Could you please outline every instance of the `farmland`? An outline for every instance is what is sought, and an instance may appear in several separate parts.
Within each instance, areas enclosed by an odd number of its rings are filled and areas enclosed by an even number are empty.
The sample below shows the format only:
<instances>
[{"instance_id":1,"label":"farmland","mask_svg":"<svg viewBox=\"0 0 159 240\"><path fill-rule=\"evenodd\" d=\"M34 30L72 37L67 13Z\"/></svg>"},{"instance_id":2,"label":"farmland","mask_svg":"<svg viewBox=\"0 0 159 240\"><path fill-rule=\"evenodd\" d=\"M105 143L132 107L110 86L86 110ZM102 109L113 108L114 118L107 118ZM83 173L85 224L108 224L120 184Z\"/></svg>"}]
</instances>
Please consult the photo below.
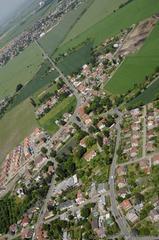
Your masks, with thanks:
<instances>
[{"instance_id":1,"label":"farmland","mask_svg":"<svg viewBox=\"0 0 159 240\"><path fill-rule=\"evenodd\" d=\"M134 87L134 84L138 84L142 83L147 75L149 76L153 74L155 72L155 68L158 66L159 58L159 47L158 43L159 31L159 22L155 27L151 34L147 39L145 42L144 46L136 53L127 57L120 67L106 86L106 90L107 90L115 94L121 94L126 92Z\"/></svg>"},{"instance_id":2,"label":"farmland","mask_svg":"<svg viewBox=\"0 0 159 240\"><path fill-rule=\"evenodd\" d=\"M58 67L62 70L65 75L69 75L70 74L78 71L85 63L89 63L91 59L91 50L92 44L90 43L88 43L77 50L73 52L69 55L65 57L62 61L58 63Z\"/></svg>"},{"instance_id":3,"label":"farmland","mask_svg":"<svg viewBox=\"0 0 159 240\"><path fill-rule=\"evenodd\" d=\"M43 58L42 55L39 50L35 44L32 44L31 46L26 49L19 55L12 60L8 62L5 66L0 69L0 77L1 75L0 82L0 96L2 97L13 94L15 92L17 84L21 83L23 85L30 81L36 73L40 67L41 63L43 62Z\"/></svg>"},{"instance_id":4,"label":"farmland","mask_svg":"<svg viewBox=\"0 0 159 240\"><path fill-rule=\"evenodd\" d=\"M52 134L56 132L59 128L58 125L56 125L55 121L59 119L63 116L63 114L70 111L75 108L76 102L75 97L67 97L56 105L51 111L42 118L39 121L40 126L47 130L48 132Z\"/></svg>"},{"instance_id":5,"label":"farmland","mask_svg":"<svg viewBox=\"0 0 159 240\"><path fill-rule=\"evenodd\" d=\"M32 132L34 128L38 126L32 106L29 100L26 100L26 101L16 107L7 113L6 114L1 120L0 118L0 131L1 135L0 140L0 160L1 162L6 155L9 151L10 151L16 146L28 135Z\"/></svg>"},{"instance_id":6,"label":"farmland","mask_svg":"<svg viewBox=\"0 0 159 240\"><path fill-rule=\"evenodd\" d=\"M129 108L130 106L135 107L141 104L147 104L151 102L157 98L159 97L159 79L155 79L157 80L155 81L145 90L138 96L127 104Z\"/></svg>"},{"instance_id":7,"label":"farmland","mask_svg":"<svg viewBox=\"0 0 159 240\"><path fill-rule=\"evenodd\" d=\"M153 0L135 0L128 4L124 7L119 9L108 16L107 16L102 20L85 31L73 39L62 45L61 45L56 54L56 55L68 51L68 49L72 48L77 46L88 39L88 38L92 40L94 42L94 46L98 45L106 39L117 34L123 29L130 27L132 24L137 23L142 20L149 17L155 13L156 13L158 8L159 8L159 1Z\"/></svg>"},{"instance_id":8,"label":"farmland","mask_svg":"<svg viewBox=\"0 0 159 240\"><path fill-rule=\"evenodd\" d=\"M79 6L78 8L71 11L66 14L58 25L56 26L50 31L42 38L39 41L42 46L49 55L52 55L53 53L60 44L65 38L68 33L80 17L86 10L92 2L92 0L87 0L89 1Z\"/></svg>"},{"instance_id":9,"label":"farmland","mask_svg":"<svg viewBox=\"0 0 159 240\"><path fill-rule=\"evenodd\" d=\"M104 18L112 13L113 13L114 10L118 9L118 8L121 4L126 2L128 0L117 0L119 1L113 0L100 0L100 4L99 5L99 0L95 0L93 3L78 21L68 35L65 40L64 43L74 38L79 35L86 30L100 21Z\"/></svg>"}]
</instances>

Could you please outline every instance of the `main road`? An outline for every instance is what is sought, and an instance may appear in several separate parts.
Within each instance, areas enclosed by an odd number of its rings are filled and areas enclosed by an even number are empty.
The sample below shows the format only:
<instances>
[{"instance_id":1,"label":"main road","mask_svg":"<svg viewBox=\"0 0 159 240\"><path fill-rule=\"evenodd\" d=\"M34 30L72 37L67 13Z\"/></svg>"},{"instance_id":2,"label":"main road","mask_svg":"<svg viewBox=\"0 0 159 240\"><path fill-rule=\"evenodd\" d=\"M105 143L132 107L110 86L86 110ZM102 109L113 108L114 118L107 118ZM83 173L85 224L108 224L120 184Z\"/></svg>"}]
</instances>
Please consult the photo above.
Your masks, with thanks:
<instances>
[{"instance_id":1,"label":"main road","mask_svg":"<svg viewBox=\"0 0 159 240\"><path fill-rule=\"evenodd\" d=\"M118 119L116 124L117 134L116 143L113 160L111 165L109 179L110 194L111 208L112 215L113 215L121 231L121 233L124 238L124 239L128 239L130 240L132 239L131 234L131 230L125 218L125 217L120 210L117 205L115 189L115 173L117 161L118 156L117 153L119 146L120 143L121 129L120 125L122 121L122 115L120 114L118 114Z\"/></svg>"}]
</instances>

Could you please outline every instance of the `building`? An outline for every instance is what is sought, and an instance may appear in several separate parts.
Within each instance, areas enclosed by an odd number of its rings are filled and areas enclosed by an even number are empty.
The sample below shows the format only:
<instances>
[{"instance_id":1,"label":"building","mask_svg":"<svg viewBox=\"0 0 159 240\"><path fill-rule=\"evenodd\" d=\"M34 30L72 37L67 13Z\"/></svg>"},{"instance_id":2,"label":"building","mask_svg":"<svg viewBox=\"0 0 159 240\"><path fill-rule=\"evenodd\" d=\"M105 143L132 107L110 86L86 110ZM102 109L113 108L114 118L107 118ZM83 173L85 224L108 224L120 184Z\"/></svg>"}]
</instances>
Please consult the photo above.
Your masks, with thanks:
<instances>
[{"instance_id":1,"label":"building","mask_svg":"<svg viewBox=\"0 0 159 240\"><path fill-rule=\"evenodd\" d=\"M97 190L98 194L103 194L107 192L108 188L107 184L105 183L101 183L99 184L98 185Z\"/></svg>"},{"instance_id":2,"label":"building","mask_svg":"<svg viewBox=\"0 0 159 240\"><path fill-rule=\"evenodd\" d=\"M130 210L132 211L129 211L126 215L127 220L131 222L132 224L136 223L139 219L138 215L136 214L134 210Z\"/></svg>"},{"instance_id":3,"label":"building","mask_svg":"<svg viewBox=\"0 0 159 240\"><path fill-rule=\"evenodd\" d=\"M84 155L83 158L87 161L89 161L93 159L96 155L96 152L93 150L89 150L91 151L87 151Z\"/></svg>"},{"instance_id":4,"label":"building","mask_svg":"<svg viewBox=\"0 0 159 240\"><path fill-rule=\"evenodd\" d=\"M131 202L127 199L123 201L120 205L120 206L125 212L129 211L132 207L132 206Z\"/></svg>"}]
</instances>

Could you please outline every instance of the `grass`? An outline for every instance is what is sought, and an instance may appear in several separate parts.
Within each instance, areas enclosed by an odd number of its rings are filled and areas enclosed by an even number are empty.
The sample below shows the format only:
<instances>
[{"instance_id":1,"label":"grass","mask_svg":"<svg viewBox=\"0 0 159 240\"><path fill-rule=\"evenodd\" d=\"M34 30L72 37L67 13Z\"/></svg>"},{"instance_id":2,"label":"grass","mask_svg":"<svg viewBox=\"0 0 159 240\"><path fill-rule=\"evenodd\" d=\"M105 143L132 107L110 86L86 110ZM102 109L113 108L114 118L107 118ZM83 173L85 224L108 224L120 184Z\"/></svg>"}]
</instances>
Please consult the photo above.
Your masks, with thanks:
<instances>
[{"instance_id":1,"label":"grass","mask_svg":"<svg viewBox=\"0 0 159 240\"><path fill-rule=\"evenodd\" d=\"M157 13L157 9L159 8L159 1L153 0L152 1L148 0L135 0L130 3L125 6L126 7L121 8L115 12L108 16L79 35L73 39L62 45L61 45L56 54L60 54L65 52L69 50L67 49L73 48L77 46L88 39L88 38L92 40L94 42L94 46L96 46L103 42L105 39L114 36L118 34L121 30L131 26L131 25L151 16L155 13Z\"/></svg>"},{"instance_id":2,"label":"grass","mask_svg":"<svg viewBox=\"0 0 159 240\"><path fill-rule=\"evenodd\" d=\"M69 55L62 59L62 61L58 63L58 67L60 68L65 75L67 75L71 74L75 72L78 72L81 67L85 64L90 62L91 58L91 50L92 44L90 43L87 44L81 47L80 48Z\"/></svg>"},{"instance_id":3,"label":"grass","mask_svg":"<svg viewBox=\"0 0 159 240\"><path fill-rule=\"evenodd\" d=\"M39 70L35 75L30 82L28 82L25 86L19 93L15 98L12 107L13 107L30 97L37 93L38 92L43 88L47 86L49 84L53 82L54 80L58 75L59 74L55 71L48 72L50 71L48 71L50 67L49 63L46 60L41 66Z\"/></svg>"},{"instance_id":4,"label":"grass","mask_svg":"<svg viewBox=\"0 0 159 240\"><path fill-rule=\"evenodd\" d=\"M138 84L143 82L145 79L146 75L150 76L151 75L155 72L155 69L159 64L158 65L159 59L159 46L158 42L159 34L159 22L155 27L150 35L145 42L143 46L138 52L127 57L109 82L108 82L105 89L115 94L121 94L126 92L134 87L134 84Z\"/></svg>"},{"instance_id":5,"label":"grass","mask_svg":"<svg viewBox=\"0 0 159 240\"><path fill-rule=\"evenodd\" d=\"M113 0L100 0L100 4L99 5L99 0L95 0L93 3L78 21L74 26L64 41L64 43L65 43L69 41L79 35L83 32L90 28L90 27L94 25L100 21L107 16L111 14L114 10L118 9L118 8L121 4L126 2L128 0L117 0L119 1Z\"/></svg>"},{"instance_id":6,"label":"grass","mask_svg":"<svg viewBox=\"0 0 159 240\"><path fill-rule=\"evenodd\" d=\"M138 96L134 99L130 101L127 105L129 107L135 107L141 104L143 105L147 104L151 102L157 98L159 97L159 79L158 79L155 81L145 90Z\"/></svg>"},{"instance_id":7,"label":"grass","mask_svg":"<svg viewBox=\"0 0 159 240\"><path fill-rule=\"evenodd\" d=\"M4 67L0 68L0 97L2 97L13 94L15 92L17 84L21 83L23 85L30 81L36 73L40 67L41 63L43 62L43 58L41 53L35 44L32 44L31 46L26 49L19 55L12 60L7 63Z\"/></svg>"},{"instance_id":8,"label":"grass","mask_svg":"<svg viewBox=\"0 0 159 240\"><path fill-rule=\"evenodd\" d=\"M36 122L34 111L31 104L29 100L26 100L26 101L16 107L7 113L5 115L1 120L0 118L0 136L1 134L0 141L0 150L1 148L0 155L0 162L2 161L8 152L9 152L15 147L27 136L33 131L33 129L37 127L38 125L37 120Z\"/></svg>"},{"instance_id":9,"label":"grass","mask_svg":"<svg viewBox=\"0 0 159 240\"><path fill-rule=\"evenodd\" d=\"M52 55L53 53L60 44L64 40L66 36L69 32L76 22L89 6L92 1L93 0L88 0L88 2L82 4L77 8L69 12L63 17L62 21L49 32L42 38L39 41L42 46L49 55Z\"/></svg>"},{"instance_id":10,"label":"grass","mask_svg":"<svg viewBox=\"0 0 159 240\"><path fill-rule=\"evenodd\" d=\"M68 97L66 98L62 101L56 104L56 106L47 114L42 118L39 121L40 126L44 128L46 130L51 134L55 133L59 128L59 127L55 122L56 120L61 119L64 113L68 112L73 108L71 107L75 107L76 103L75 97L74 96L72 97Z\"/></svg>"}]
</instances>

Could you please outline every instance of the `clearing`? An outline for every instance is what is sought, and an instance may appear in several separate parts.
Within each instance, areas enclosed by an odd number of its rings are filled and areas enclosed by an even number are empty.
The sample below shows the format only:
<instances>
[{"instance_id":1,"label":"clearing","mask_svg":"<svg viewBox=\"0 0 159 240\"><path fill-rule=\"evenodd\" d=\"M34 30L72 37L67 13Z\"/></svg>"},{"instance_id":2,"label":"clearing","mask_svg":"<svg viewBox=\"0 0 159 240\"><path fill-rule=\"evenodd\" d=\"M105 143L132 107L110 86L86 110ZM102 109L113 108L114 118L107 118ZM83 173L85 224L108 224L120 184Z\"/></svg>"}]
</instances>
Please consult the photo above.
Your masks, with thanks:
<instances>
[{"instance_id":1,"label":"clearing","mask_svg":"<svg viewBox=\"0 0 159 240\"><path fill-rule=\"evenodd\" d=\"M47 114L42 118L39 121L40 126L46 130L51 134L55 133L59 128L59 127L55 122L56 120L61 119L64 113L68 112L75 108L76 104L76 100L74 96L69 96L60 102L56 104L56 106Z\"/></svg>"},{"instance_id":2,"label":"clearing","mask_svg":"<svg viewBox=\"0 0 159 240\"><path fill-rule=\"evenodd\" d=\"M116 72L115 73L108 83L107 83L105 88L109 91L114 94L121 94L125 93L129 90L133 89L134 85L142 83L145 79L146 76L150 76L154 73L156 68L159 64L159 46L158 42L159 36L159 24L158 22L150 35L146 40L144 45L143 46L138 52L127 57Z\"/></svg>"},{"instance_id":3,"label":"clearing","mask_svg":"<svg viewBox=\"0 0 159 240\"><path fill-rule=\"evenodd\" d=\"M20 104L16 107L7 113L5 115L1 120L0 118L0 162L5 159L6 154L12 150L15 147L27 136L38 126L38 124L35 118L35 115L34 110L29 100L27 100Z\"/></svg>"},{"instance_id":4,"label":"clearing","mask_svg":"<svg viewBox=\"0 0 159 240\"><path fill-rule=\"evenodd\" d=\"M0 69L0 77L1 75L0 82L0 98L4 97L8 95L12 95L15 92L17 84L21 83L23 85L30 81L36 73L40 67L43 61L43 58L41 53L38 48L35 44L32 44L31 46L25 49L25 50L12 60L9 61L6 65L1 68Z\"/></svg>"}]
</instances>

